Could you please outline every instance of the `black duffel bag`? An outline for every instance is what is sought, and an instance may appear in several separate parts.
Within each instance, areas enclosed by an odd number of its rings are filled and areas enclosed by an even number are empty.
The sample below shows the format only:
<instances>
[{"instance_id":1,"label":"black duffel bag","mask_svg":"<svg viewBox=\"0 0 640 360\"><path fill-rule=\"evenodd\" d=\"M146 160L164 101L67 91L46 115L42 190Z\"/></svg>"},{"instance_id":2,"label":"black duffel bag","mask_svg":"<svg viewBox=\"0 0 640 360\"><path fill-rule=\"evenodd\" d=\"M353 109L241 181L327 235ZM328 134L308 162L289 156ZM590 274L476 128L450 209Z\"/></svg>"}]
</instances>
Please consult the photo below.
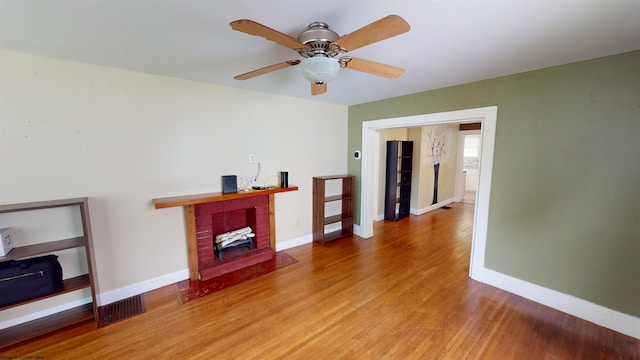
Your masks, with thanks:
<instances>
[{"instance_id":1,"label":"black duffel bag","mask_svg":"<svg viewBox=\"0 0 640 360\"><path fill-rule=\"evenodd\" d=\"M0 263L0 306L6 305L50 294L55 292L62 287L62 269L56 255L46 255L38 257L20 260L13 260Z\"/></svg>"}]
</instances>

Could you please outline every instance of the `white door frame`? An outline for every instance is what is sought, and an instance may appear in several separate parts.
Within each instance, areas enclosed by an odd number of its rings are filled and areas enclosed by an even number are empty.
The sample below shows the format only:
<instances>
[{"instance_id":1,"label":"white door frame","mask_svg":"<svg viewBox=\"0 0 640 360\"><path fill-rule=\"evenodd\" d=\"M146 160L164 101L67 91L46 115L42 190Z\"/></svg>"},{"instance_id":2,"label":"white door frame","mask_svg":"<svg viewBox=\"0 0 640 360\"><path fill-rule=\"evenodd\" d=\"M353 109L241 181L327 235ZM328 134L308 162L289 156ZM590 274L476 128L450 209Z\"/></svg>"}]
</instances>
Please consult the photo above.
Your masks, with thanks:
<instances>
[{"instance_id":1,"label":"white door frame","mask_svg":"<svg viewBox=\"0 0 640 360\"><path fill-rule=\"evenodd\" d=\"M368 121L364 121L362 125L362 155L360 205L360 224L356 235L366 238L373 236L373 208L372 204L373 190L373 169L375 138L376 131L384 129L407 127L413 127L453 123L462 123L481 122L482 156L480 163L478 189L474 220L469 275L474 279L484 268L484 263L488 217L496 123L497 119L497 106L479 108L395 118Z\"/></svg>"},{"instance_id":2,"label":"white door frame","mask_svg":"<svg viewBox=\"0 0 640 360\"><path fill-rule=\"evenodd\" d=\"M594 323L633 337L640 339L640 318L607 308L597 304L501 273L484 267L487 233L487 229L497 114L497 106L489 107L370 121L362 122L362 151L360 221L357 235L367 238L373 236L372 207L372 182L374 135L377 130L392 128L432 125L452 123L481 122L481 155L478 188L476 199L469 274L471 278Z\"/></svg>"}]
</instances>

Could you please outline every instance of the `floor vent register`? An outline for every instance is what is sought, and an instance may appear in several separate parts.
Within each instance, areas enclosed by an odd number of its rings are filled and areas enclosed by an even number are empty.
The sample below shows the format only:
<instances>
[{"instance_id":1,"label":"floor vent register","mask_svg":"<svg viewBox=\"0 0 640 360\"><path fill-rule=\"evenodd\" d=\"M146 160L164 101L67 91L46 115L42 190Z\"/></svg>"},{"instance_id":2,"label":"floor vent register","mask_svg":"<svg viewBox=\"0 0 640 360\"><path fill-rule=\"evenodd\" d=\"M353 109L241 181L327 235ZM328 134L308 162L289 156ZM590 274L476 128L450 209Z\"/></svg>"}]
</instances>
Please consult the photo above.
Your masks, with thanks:
<instances>
[{"instance_id":1,"label":"floor vent register","mask_svg":"<svg viewBox=\"0 0 640 360\"><path fill-rule=\"evenodd\" d=\"M99 316L99 327L105 326L145 312L146 310L143 293L139 295L117 301L98 308Z\"/></svg>"}]
</instances>

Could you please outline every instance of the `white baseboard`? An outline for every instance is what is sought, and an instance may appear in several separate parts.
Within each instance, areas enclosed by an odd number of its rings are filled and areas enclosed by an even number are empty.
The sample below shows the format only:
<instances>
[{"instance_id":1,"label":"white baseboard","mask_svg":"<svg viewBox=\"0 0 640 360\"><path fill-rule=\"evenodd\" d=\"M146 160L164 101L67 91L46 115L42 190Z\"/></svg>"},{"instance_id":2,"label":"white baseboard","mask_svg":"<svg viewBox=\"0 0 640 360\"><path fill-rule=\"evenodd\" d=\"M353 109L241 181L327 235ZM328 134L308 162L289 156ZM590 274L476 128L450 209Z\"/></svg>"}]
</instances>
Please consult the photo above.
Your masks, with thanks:
<instances>
[{"instance_id":1,"label":"white baseboard","mask_svg":"<svg viewBox=\"0 0 640 360\"><path fill-rule=\"evenodd\" d=\"M435 204L433 204L423 208L417 209L413 208L409 210L412 215L419 215L435 210L452 203L455 202L455 198L450 198L443 201L441 201Z\"/></svg>"},{"instance_id":2,"label":"white baseboard","mask_svg":"<svg viewBox=\"0 0 640 360\"><path fill-rule=\"evenodd\" d=\"M67 303L42 310L37 312L31 313L11 319L0 322L0 329L4 329L34 320L61 312L67 310L86 304L91 303L92 299L90 296L86 298L80 299Z\"/></svg>"},{"instance_id":3,"label":"white baseboard","mask_svg":"<svg viewBox=\"0 0 640 360\"><path fill-rule=\"evenodd\" d=\"M588 301L497 272L488 268L484 268L473 273L473 279L512 293L555 309L640 340L640 318L619 312ZM99 307L110 303L176 283L189 278L188 268L179 271L103 293L97 295ZM0 329L3 329L76 307L91 302L91 298L89 297L65 304L1 322ZM284 250L312 242L312 235L306 235L301 237L276 244L276 251ZM360 231L359 226L354 226L354 234Z\"/></svg>"},{"instance_id":4,"label":"white baseboard","mask_svg":"<svg viewBox=\"0 0 640 360\"><path fill-rule=\"evenodd\" d=\"M312 234L309 234L304 236L289 240L276 243L276 251L280 251L289 249L294 247L303 245L308 244L313 242ZM355 224L354 223L354 227L353 231L355 236L360 236L360 229L359 225ZM333 229L338 230L339 228Z\"/></svg>"},{"instance_id":5,"label":"white baseboard","mask_svg":"<svg viewBox=\"0 0 640 360\"><path fill-rule=\"evenodd\" d=\"M298 246L310 243L314 240L312 240L312 235L310 234L298 238L285 241L279 242L276 243L276 251L280 251L284 250Z\"/></svg>"},{"instance_id":6,"label":"white baseboard","mask_svg":"<svg viewBox=\"0 0 640 360\"><path fill-rule=\"evenodd\" d=\"M189 277L189 270L185 269L179 271L141 282L99 294L97 297L98 306L103 306L107 304L134 296L188 279ZM309 234L298 238L276 243L276 251L284 250L298 246L311 243L313 235ZM354 234L360 226L354 225Z\"/></svg>"},{"instance_id":7,"label":"white baseboard","mask_svg":"<svg viewBox=\"0 0 640 360\"><path fill-rule=\"evenodd\" d=\"M189 272L187 268L179 271L141 282L103 293L97 294L97 305L101 306L134 296L169 285L176 283L189 278ZM92 302L91 297L71 301L62 305L56 306L15 318L0 322L0 329L7 328L73 308Z\"/></svg>"},{"instance_id":8,"label":"white baseboard","mask_svg":"<svg viewBox=\"0 0 640 360\"><path fill-rule=\"evenodd\" d=\"M97 299L98 306L102 306L124 299L134 296L169 285L188 279L189 279L189 269L184 269L179 271L137 283L129 285L110 291L98 294Z\"/></svg>"},{"instance_id":9,"label":"white baseboard","mask_svg":"<svg viewBox=\"0 0 640 360\"><path fill-rule=\"evenodd\" d=\"M533 301L610 329L635 338L640 340L640 318L619 312L571 295L566 294L538 285L497 272L490 269L485 268L473 274L473 278L476 280L520 296Z\"/></svg>"}]
</instances>

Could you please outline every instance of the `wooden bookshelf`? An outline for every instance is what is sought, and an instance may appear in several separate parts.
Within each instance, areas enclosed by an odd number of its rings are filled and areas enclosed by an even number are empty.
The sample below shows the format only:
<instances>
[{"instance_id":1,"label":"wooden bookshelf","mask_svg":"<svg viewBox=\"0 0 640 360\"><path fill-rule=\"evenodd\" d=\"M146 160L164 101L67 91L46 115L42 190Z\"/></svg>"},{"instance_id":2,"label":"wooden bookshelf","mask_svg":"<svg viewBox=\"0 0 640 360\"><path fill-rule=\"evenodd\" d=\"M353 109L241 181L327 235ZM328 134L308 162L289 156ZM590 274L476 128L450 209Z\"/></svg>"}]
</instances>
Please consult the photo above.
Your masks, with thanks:
<instances>
[{"instance_id":1,"label":"wooden bookshelf","mask_svg":"<svg viewBox=\"0 0 640 360\"><path fill-rule=\"evenodd\" d=\"M387 141L386 179L385 194L385 220L396 221L409 216L410 212L413 152L413 141Z\"/></svg>"},{"instance_id":2,"label":"wooden bookshelf","mask_svg":"<svg viewBox=\"0 0 640 360\"><path fill-rule=\"evenodd\" d=\"M0 330L0 348L8 346L81 322L92 319L97 323L98 317L94 279L95 270L88 202L87 197L12 204L0 205L0 213L8 213L67 207L78 207L82 226L82 236L65 239L56 239L31 245L14 247L6 256L0 258L0 262L3 262L40 255L50 254L58 251L75 248L85 248L88 273L64 280L60 289L53 293L1 306L0 311L83 289L90 289L92 299L90 303L82 305Z\"/></svg>"},{"instance_id":3,"label":"wooden bookshelf","mask_svg":"<svg viewBox=\"0 0 640 360\"><path fill-rule=\"evenodd\" d=\"M348 175L335 175L333 176L322 176L313 178L313 220L312 224L313 232L313 241L323 245L328 242L336 240L353 234L354 187L355 183L355 177ZM341 193L333 195L326 195L328 181L341 181ZM333 202L341 202L341 211L337 214L327 214L325 210L327 204ZM339 224L339 229L331 231L327 231L327 227L336 226Z\"/></svg>"}]
</instances>

